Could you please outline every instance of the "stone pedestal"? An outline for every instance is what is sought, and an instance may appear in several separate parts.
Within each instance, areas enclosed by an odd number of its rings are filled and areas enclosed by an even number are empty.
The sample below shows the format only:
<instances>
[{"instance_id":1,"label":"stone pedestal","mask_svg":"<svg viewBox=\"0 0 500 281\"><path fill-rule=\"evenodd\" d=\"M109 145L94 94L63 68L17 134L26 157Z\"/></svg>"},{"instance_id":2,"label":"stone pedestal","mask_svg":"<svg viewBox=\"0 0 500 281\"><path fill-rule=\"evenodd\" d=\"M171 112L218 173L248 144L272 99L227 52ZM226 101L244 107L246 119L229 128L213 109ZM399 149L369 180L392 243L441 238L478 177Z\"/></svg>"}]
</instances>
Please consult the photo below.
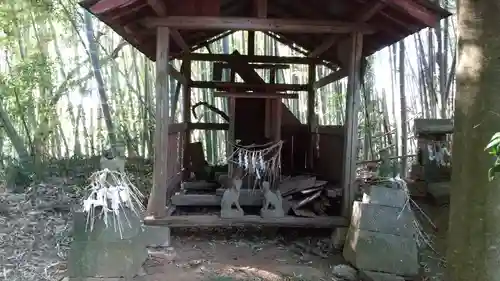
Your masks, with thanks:
<instances>
[{"instance_id":1,"label":"stone pedestal","mask_svg":"<svg viewBox=\"0 0 500 281\"><path fill-rule=\"evenodd\" d=\"M416 241L416 229L414 225L414 215L407 203L407 196L402 189L373 186L363 197L363 202L356 201L353 205L353 212L349 229L343 251L343 255L345 259L360 270L386 273L395 278L399 277L392 275L409 276L415 276L419 273L418 252Z\"/></svg>"},{"instance_id":2,"label":"stone pedestal","mask_svg":"<svg viewBox=\"0 0 500 281\"><path fill-rule=\"evenodd\" d=\"M234 209L221 209L221 217L224 218L236 218L244 216L244 212L242 210Z\"/></svg>"},{"instance_id":3,"label":"stone pedestal","mask_svg":"<svg viewBox=\"0 0 500 281\"><path fill-rule=\"evenodd\" d=\"M111 277L115 278L124 277L130 279L139 272L143 264L147 257L147 251L143 240L141 226L141 218L137 216L129 210L125 210L127 220L124 215L120 221L122 225L122 232L117 231L113 226L116 222L111 215L108 218L108 228L102 219L96 219L92 232L86 226L86 214L82 212L74 212L74 230L73 234L74 240L72 244L69 256L68 271L71 280L86 280L86 278Z\"/></svg>"},{"instance_id":4,"label":"stone pedestal","mask_svg":"<svg viewBox=\"0 0 500 281\"><path fill-rule=\"evenodd\" d=\"M346 260L360 270L374 271L394 274L404 276L414 276L418 274L419 269L417 245L414 239L395 235L382 233L371 231L350 228L344 248L343 255Z\"/></svg>"}]
</instances>

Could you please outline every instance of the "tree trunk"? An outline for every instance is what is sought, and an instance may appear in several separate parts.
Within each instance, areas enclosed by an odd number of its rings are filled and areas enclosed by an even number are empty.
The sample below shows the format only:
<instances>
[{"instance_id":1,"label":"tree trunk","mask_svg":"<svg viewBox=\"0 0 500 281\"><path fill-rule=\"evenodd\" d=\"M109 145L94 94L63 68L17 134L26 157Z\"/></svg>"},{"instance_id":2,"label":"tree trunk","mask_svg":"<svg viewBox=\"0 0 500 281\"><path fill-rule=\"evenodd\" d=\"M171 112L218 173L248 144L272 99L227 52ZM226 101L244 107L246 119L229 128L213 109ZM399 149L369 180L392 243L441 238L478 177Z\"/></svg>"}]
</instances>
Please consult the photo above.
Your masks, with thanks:
<instances>
[{"instance_id":1,"label":"tree trunk","mask_svg":"<svg viewBox=\"0 0 500 281\"><path fill-rule=\"evenodd\" d=\"M500 62L498 58L500 54L500 29L498 29L500 6L496 0L459 0L458 5L458 49L457 88L455 114L455 127L452 162L453 162L450 222L448 242L448 280L453 281L477 280L486 281L500 280L500 255L498 254L500 241L500 214L499 210L500 180L496 179L490 182L488 178L488 170L493 164L493 159L484 149L494 133L499 131L499 120L500 104L498 96L500 85Z\"/></svg>"}]
</instances>

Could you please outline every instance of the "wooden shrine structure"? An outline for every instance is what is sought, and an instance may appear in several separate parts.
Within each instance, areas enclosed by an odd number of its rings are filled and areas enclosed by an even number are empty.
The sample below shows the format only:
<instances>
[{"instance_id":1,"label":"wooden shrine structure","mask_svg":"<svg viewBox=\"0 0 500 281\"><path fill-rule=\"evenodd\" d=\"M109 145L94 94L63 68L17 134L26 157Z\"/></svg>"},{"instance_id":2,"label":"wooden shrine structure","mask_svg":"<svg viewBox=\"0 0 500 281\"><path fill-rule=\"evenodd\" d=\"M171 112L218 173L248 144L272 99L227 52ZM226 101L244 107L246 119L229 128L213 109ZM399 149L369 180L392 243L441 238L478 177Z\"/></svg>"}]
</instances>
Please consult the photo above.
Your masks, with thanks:
<instances>
[{"instance_id":1,"label":"wooden shrine structure","mask_svg":"<svg viewBox=\"0 0 500 281\"><path fill-rule=\"evenodd\" d=\"M210 217L197 216L188 223L181 217L166 218L166 207L168 200L175 192L181 180L176 174L189 166L189 154L190 132L195 129L212 130L228 130L230 139L239 139L247 143L261 143L270 139L277 140L287 138L287 134L304 134L308 142L305 154L298 153L299 147L291 148L292 159L287 162L312 157L313 143L312 138L322 130L316 126L315 90L342 78L348 77L345 125L337 127L340 132L340 142L336 143L338 150L332 149L321 152L338 162L336 169L343 189L343 218L320 218L315 222L303 217L303 224L287 218L276 219L272 222L251 217L230 225L251 224L303 226L313 227L317 224L333 227L337 224L345 224L354 199L353 184L356 174L357 133L363 58L426 27L432 27L451 14L427 0L185 0L85 0L79 4L108 25L132 45L156 63L156 115L154 182L148 208L147 224L184 226L193 225L221 225L220 220ZM215 89L214 95L229 98L230 123L192 123L190 93L192 88L206 88ZM248 53L217 54L194 53L199 49L237 30L248 31ZM280 84L275 81L266 81L254 70L266 68L273 70L288 67L292 64L308 65L308 82L304 84ZM194 61L211 61L220 68L230 69L232 78L237 73L245 82L225 81L194 81L190 64ZM260 31L304 54L300 57L255 55L255 31ZM298 98L298 92L305 92L307 96L307 124L301 124L282 103L280 99ZM168 96L169 90L168 75L183 85L182 98L176 93L171 104ZM171 105L175 108L181 99L183 119L181 124L170 124ZM330 68L332 72L324 77L317 77L316 68L319 64ZM172 59L182 59L182 66L179 71L170 64ZM176 165L178 157L182 159L180 166ZM314 170L314 163L306 164Z\"/></svg>"}]
</instances>

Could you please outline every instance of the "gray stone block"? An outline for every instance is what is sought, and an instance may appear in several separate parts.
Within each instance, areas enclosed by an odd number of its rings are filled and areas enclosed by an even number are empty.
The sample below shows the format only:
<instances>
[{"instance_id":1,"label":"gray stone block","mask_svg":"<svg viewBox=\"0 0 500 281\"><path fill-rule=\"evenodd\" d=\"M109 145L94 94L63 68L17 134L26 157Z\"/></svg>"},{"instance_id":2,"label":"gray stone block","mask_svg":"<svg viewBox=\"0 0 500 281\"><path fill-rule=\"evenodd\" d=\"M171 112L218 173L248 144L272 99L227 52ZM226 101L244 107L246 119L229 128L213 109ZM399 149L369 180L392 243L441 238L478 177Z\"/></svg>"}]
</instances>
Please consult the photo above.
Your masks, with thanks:
<instances>
[{"instance_id":1,"label":"gray stone block","mask_svg":"<svg viewBox=\"0 0 500 281\"><path fill-rule=\"evenodd\" d=\"M407 196L404 190L400 189L391 188L375 186L371 186L368 191L368 192L363 195L362 203L369 203L398 208L403 208L408 200Z\"/></svg>"},{"instance_id":2,"label":"gray stone block","mask_svg":"<svg viewBox=\"0 0 500 281\"><path fill-rule=\"evenodd\" d=\"M142 233L137 238L142 244L146 246L157 247L170 247L170 234L171 236L170 228L166 227L158 226L142 226Z\"/></svg>"},{"instance_id":3,"label":"gray stone block","mask_svg":"<svg viewBox=\"0 0 500 281\"><path fill-rule=\"evenodd\" d=\"M138 243L134 243L130 240L122 240L118 242L99 242L95 241L77 242L73 242L71 248L69 257L68 270L70 277L132 277L139 272L139 270L147 257L147 251L144 246Z\"/></svg>"},{"instance_id":4,"label":"gray stone block","mask_svg":"<svg viewBox=\"0 0 500 281\"><path fill-rule=\"evenodd\" d=\"M104 219L96 218L93 224L93 228L91 230L89 222L87 222L87 214L83 212L73 212L73 235L74 241L102 241L100 242L108 241L112 242L124 239L130 239L137 236L141 232L142 219L138 216L128 209L121 211L118 221L110 214L108 215L107 222L107 226ZM121 225L121 231L118 230L118 225Z\"/></svg>"},{"instance_id":5,"label":"gray stone block","mask_svg":"<svg viewBox=\"0 0 500 281\"><path fill-rule=\"evenodd\" d=\"M347 234L349 228L345 227L338 227L334 229L331 236L331 240L333 248L338 250L342 249L345 243Z\"/></svg>"},{"instance_id":6,"label":"gray stone block","mask_svg":"<svg viewBox=\"0 0 500 281\"><path fill-rule=\"evenodd\" d=\"M418 274L419 267L418 258L418 251L416 243L414 239L405 237L358 229L350 227L344 247L343 254L344 258L353 265L360 270L374 271L381 272L390 273L403 276L414 276Z\"/></svg>"},{"instance_id":7,"label":"gray stone block","mask_svg":"<svg viewBox=\"0 0 500 281\"><path fill-rule=\"evenodd\" d=\"M378 272L368 271L362 271L358 274L361 279L361 281L406 281L403 277L391 274Z\"/></svg>"},{"instance_id":8,"label":"gray stone block","mask_svg":"<svg viewBox=\"0 0 500 281\"><path fill-rule=\"evenodd\" d=\"M73 241L69 255L68 270L70 277L76 280L75 278L122 277L130 278L138 272L147 257L146 245L142 241L146 239L141 235L141 219L129 210L124 210L118 220L110 215L108 218L108 226L105 224L103 219L96 219L92 231L87 225L87 215L82 212L74 212ZM121 223L121 232L116 226Z\"/></svg>"},{"instance_id":9,"label":"gray stone block","mask_svg":"<svg viewBox=\"0 0 500 281\"><path fill-rule=\"evenodd\" d=\"M353 205L353 211L351 219L351 226L358 229L378 232L403 236L406 237L414 237L416 230L414 224L413 225L414 217L413 212L407 208L402 209L380 205L363 203L356 200Z\"/></svg>"}]
</instances>

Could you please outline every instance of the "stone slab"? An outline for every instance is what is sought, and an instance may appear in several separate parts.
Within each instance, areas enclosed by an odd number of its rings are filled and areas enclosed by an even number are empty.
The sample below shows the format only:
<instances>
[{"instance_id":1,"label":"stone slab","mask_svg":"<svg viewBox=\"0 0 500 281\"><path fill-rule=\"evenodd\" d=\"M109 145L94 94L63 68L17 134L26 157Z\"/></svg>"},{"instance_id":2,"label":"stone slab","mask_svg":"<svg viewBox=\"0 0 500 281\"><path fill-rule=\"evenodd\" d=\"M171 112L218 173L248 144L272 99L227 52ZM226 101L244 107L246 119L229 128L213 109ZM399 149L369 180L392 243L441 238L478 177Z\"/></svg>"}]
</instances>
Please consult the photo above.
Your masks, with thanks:
<instances>
[{"instance_id":1,"label":"stone slab","mask_svg":"<svg viewBox=\"0 0 500 281\"><path fill-rule=\"evenodd\" d=\"M400 189L383 187L379 186L371 186L367 192L363 196L362 203L369 203L398 208L403 208L408 200L407 196L404 190Z\"/></svg>"},{"instance_id":2,"label":"stone slab","mask_svg":"<svg viewBox=\"0 0 500 281\"><path fill-rule=\"evenodd\" d=\"M368 271L360 271L359 274L361 281L406 281L403 277L391 274L378 272Z\"/></svg>"},{"instance_id":3,"label":"stone slab","mask_svg":"<svg viewBox=\"0 0 500 281\"><path fill-rule=\"evenodd\" d=\"M363 203L356 200L353 205L353 210L351 220L351 227L354 227L358 229L378 232L403 236L406 237L415 237L416 231L414 224L413 225L414 217L413 212L407 207L403 209L373 204Z\"/></svg>"},{"instance_id":4,"label":"stone slab","mask_svg":"<svg viewBox=\"0 0 500 281\"><path fill-rule=\"evenodd\" d=\"M348 231L349 228L347 227L338 227L334 229L331 236L331 240L333 248L336 249L341 250L345 244L346 238Z\"/></svg>"},{"instance_id":5,"label":"stone slab","mask_svg":"<svg viewBox=\"0 0 500 281\"><path fill-rule=\"evenodd\" d=\"M344 244L343 255L346 260L360 270L374 271L381 272L390 273L402 276L416 276L419 270L417 242L412 238L399 236L358 229L350 226L345 245Z\"/></svg>"},{"instance_id":6,"label":"stone slab","mask_svg":"<svg viewBox=\"0 0 500 281\"><path fill-rule=\"evenodd\" d=\"M153 247L170 247L170 239L171 231L169 227L157 226L142 226L142 231L136 239L141 243L146 246Z\"/></svg>"},{"instance_id":7,"label":"stone slab","mask_svg":"<svg viewBox=\"0 0 500 281\"><path fill-rule=\"evenodd\" d=\"M100 242L96 241L76 242L72 243L69 257L68 270L69 276L73 278L78 277L132 277L137 274L145 261L148 254L146 249L142 243L134 243L130 240L122 240L117 242Z\"/></svg>"}]
</instances>

